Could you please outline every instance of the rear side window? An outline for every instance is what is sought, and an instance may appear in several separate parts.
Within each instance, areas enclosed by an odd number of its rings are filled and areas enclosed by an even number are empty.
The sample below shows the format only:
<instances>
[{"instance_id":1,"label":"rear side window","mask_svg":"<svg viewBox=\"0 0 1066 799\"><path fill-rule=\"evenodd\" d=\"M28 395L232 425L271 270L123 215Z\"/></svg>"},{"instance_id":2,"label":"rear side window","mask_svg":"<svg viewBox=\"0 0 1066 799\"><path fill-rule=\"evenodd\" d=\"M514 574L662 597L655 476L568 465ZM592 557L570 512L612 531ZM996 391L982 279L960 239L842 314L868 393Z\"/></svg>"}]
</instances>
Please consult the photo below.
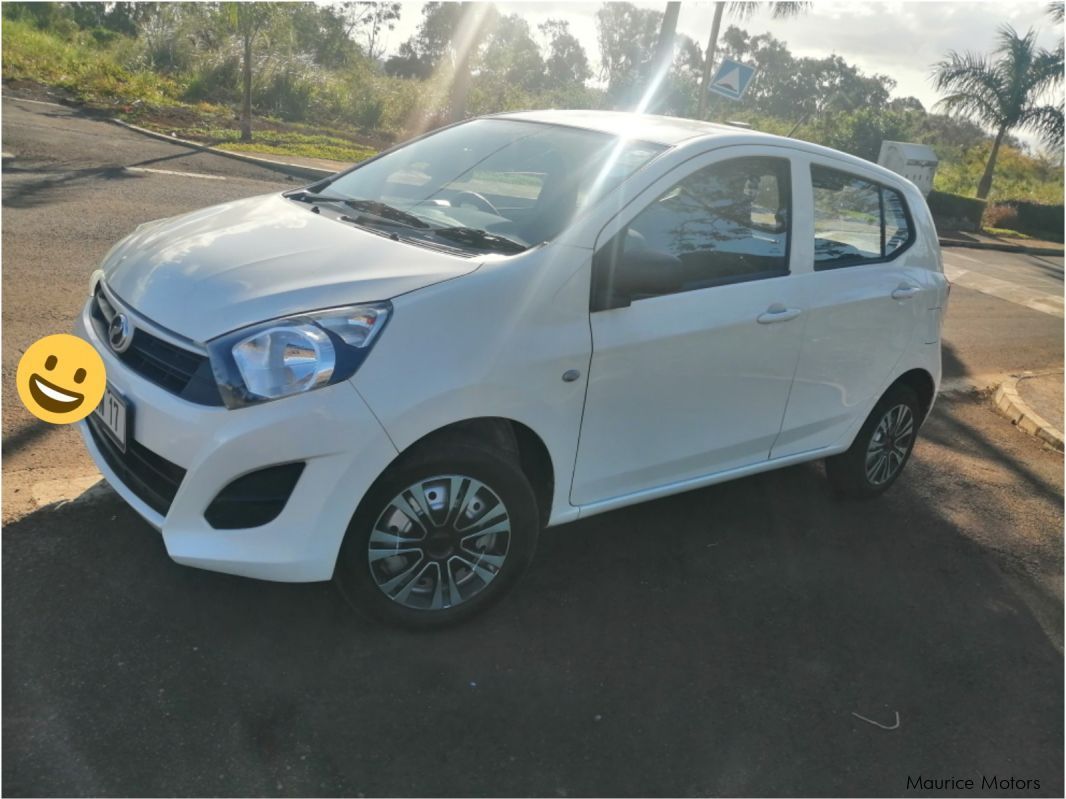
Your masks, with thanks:
<instances>
[{"instance_id":1,"label":"rear side window","mask_svg":"<svg viewBox=\"0 0 1066 799\"><path fill-rule=\"evenodd\" d=\"M811 173L813 187L815 242L815 269L820 270L858 265L890 259L906 248L913 239L913 232L904 200L897 191L847 173L812 164Z\"/></svg>"}]
</instances>

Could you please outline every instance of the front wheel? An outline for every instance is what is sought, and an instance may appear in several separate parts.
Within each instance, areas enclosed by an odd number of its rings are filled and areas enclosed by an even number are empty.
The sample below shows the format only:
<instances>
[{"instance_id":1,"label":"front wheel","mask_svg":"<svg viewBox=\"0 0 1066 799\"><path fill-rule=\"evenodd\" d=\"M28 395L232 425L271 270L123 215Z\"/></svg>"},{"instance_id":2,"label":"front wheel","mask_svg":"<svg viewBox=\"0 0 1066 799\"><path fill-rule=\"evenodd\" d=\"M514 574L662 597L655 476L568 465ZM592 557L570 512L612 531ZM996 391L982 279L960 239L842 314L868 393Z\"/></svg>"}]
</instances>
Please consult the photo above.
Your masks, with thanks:
<instances>
[{"instance_id":1,"label":"front wheel","mask_svg":"<svg viewBox=\"0 0 1066 799\"><path fill-rule=\"evenodd\" d=\"M912 452L921 418L920 404L916 393L908 386L900 384L890 389L877 404L867 419L848 451L826 459L826 472L832 487L841 495L860 499L871 498L884 492L899 476Z\"/></svg>"},{"instance_id":2,"label":"front wheel","mask_svg":"<svg viewBox=\"0 0 1066 799\"><path fill-rule=\"evenodd\" d=\"M535 496L527 479L513 459L486 448L463 445L401 458L371 488L349 526L334 576L347 600L384 620L411 627L430 628L460 622L496 602L516 581L532 558L540 526Z\"/></svg>"}]
</instances>

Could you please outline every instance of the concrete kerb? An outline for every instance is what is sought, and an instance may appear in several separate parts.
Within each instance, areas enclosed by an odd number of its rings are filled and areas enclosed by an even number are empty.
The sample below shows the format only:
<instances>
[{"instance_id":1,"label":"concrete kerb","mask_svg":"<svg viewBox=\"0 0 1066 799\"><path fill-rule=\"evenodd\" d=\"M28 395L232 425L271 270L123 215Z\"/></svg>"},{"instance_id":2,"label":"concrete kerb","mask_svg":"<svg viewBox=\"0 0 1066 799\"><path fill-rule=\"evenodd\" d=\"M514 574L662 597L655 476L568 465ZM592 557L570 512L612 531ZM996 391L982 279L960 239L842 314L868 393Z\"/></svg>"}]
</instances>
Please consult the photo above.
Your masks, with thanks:
<instances>
[{"instance_id":1,"label":"concrete kerb","mask_svg":"<svg viewBox=\"0 0 1066 799\"><path fill-rule=\"evenodd\" d=\"M1060 370L1032 373L1024 373L1016 377L1009 378L1000 384L992 398L998 411L1024 432L1038 438L1059 451L1064 451L1064 434L1036 412L1023 400L1018 391L1018 383L1023 379L1051 374L1062 374Z\"/></svg>"},{"instance_id":2,"label":"concrete kerb","mask_svg":"<svg viewBox=\"0 0 1066 799\"><path fill-rule=\"evenodd\" d=\"M1022 254L1060 256L1064 256L1064 249L1059 249L1043 247L1030 247L1005 243L967 241L959 239L939 238L940 247L963 248L998 251Z\"/></svg>"},{"instance_id":3,"label":"concrete kerb","mask_svg":"<svg viewBox=\"0 0 1066 799\"><path fill-rule=\"evenodd\" d=\"M110 118L109 121L124 128L150 137L184 146L203 152L208 152L232 159L274 170L294 177L313 180L335 174L333 171L309 166L232 152L150 130L115 118Z\"/></svg>"}]
</instances>

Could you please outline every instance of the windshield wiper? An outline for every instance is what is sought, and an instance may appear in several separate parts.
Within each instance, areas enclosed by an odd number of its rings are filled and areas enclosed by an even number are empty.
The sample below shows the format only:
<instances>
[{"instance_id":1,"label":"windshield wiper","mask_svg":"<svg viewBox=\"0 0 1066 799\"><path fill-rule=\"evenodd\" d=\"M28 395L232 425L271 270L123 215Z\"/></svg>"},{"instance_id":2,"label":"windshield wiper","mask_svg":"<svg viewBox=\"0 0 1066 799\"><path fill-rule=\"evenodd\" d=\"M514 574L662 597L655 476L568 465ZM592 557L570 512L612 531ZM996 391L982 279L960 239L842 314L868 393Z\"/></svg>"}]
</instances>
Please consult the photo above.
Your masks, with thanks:
<instances>
[{"instance_id":1,"label":"windshield wiper","mask_svg":"<svg viewBox=\"0 0 1066 799\"><path fill-rule=\"evenodd\" d=\"M346 205L354 210L366 213L391 221L411 227L425 229L431 227L426 222L414 215L384 203L376 201L352 199L342 201Z\"/></svg>"},{"instance_id":2,"label":"windshield wiper","mask_svg":"<svg viewBox=\"0 0 1066 799\"><path fill-rule=\"evenodd\" d=\"M416 216L382 202L369 200L340 198L323 195L307 191L301 191L287 196L291 199L303 202L316 203L331 203L343 205L356 211L374 216L387 221L396 223L413 228L426 229L431 226Z\"/></svg>"},{"instance_id":3,"label":"windshield wiper","mask_svg":"<svg viewBox=\"0 0 1066 799\"><path fill-rule=\"evenodd\" d=\"M479 247L504 253L513 254L526 251L527 246L507 237L484 230L462 226L435 228L430 232L437 236L470 246Z\"/></svg>"}]
</instances>

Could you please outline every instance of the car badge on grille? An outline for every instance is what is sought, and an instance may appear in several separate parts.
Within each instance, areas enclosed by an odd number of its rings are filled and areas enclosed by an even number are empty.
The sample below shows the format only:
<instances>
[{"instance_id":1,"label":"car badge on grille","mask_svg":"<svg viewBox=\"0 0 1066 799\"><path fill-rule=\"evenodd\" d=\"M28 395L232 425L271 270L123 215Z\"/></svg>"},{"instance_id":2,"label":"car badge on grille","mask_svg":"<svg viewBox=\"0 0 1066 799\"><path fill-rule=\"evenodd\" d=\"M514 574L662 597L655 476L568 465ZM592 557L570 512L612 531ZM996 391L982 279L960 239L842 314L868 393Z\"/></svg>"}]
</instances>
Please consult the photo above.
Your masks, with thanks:
<instances>
[{"instance_id":1,"label":"car badge on grille","mask_svg":"<svg viewBox=\"0 0 1066 799\"><path fill-rule=\"evenodd\" d=\"M119 353L125 352L129 347L132 341L134 331L132 324L126 314L120 313L111 318L108 328L108 341L111 348L114 352Z\"/></svg>"}]
</instances>

